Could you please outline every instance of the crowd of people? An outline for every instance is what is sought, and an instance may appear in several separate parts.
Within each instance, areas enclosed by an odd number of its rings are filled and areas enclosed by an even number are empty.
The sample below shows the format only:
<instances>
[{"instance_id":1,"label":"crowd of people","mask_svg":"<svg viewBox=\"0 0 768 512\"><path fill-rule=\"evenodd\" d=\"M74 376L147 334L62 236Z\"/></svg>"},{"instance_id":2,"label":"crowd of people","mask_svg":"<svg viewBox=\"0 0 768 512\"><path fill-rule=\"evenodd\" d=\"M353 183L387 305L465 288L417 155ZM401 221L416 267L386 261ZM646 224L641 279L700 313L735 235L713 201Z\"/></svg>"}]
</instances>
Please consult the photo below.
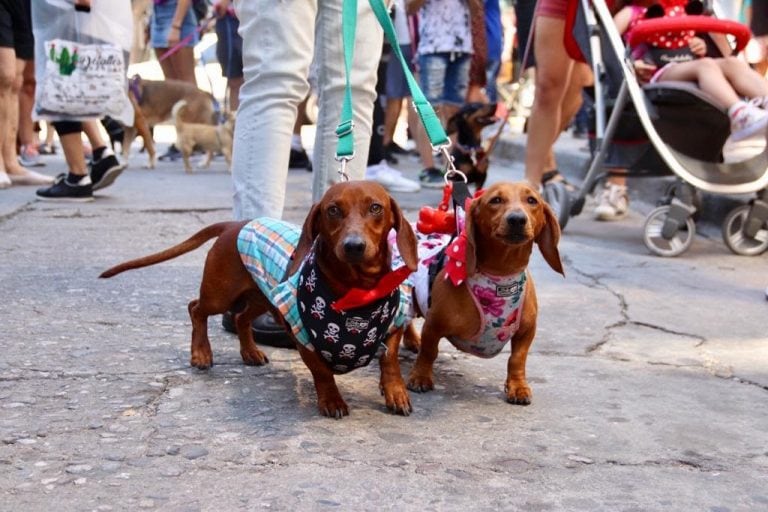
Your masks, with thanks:
<instances>
[{"instance_id":1,"label":"crowd of people","mask_svg":"<svg viewBox=\"0 0 768 512\"><path fill-rule=\"evenodd\" d=\"M153 50L165 77L195 84L194 48L209 18L215 18L217 56L227 83L228 108L237 112L233 156L234 217L243 219L264 215L280 217L284 206L286 174L290 167L306 167L314 172L313 193L316 199L336 177L335 133L342 103L344 75L341 41L341 1L296 0L278 10L254 1L218 0L211 5L205 0L134 0L134 14L142 3L148 16L146 43ZM558 170L552 149L559 135L580 115L584 120L583 90L593 83L590 67L570 57L564 46L568 0L516 0L512 12L504 0L393 0L390 11L402 54L443 124L466 102L498 102L497 81L504 56L504 27L514 26L516 37L514 66L535 66L535 98L529 119L524 178L538 187L553 179L572 187ZM92 200L94 191L112 184L125 167L106 144L97 120L50 119L49 123L33 122L35 95L35 45L33 25L44 8L31 6L30 0L1 0L0 9L4 29L0 47L0 188L24 185L47 185L36 192L41 199ZM351 178L377 180L393 191L407 192L444 185L445 164L436 153L411 107L401 114L411 95L404 71L382 36L368 3L359 1L355 53L350 79L354 100L355 157L346 168ZM638 77L648 81L679 80L694 81L717 98L732 117L734 138L751 136L768 125L765 78L767 1L742 2L753 11L758 59L752 59L757 72L743 60L726 55L720 59L704 58L705 46L700 37L681 37L682 45L691 50L689 62L664 67L635 52ZM597 203L596 217L605 220L620 219L629 209L625 170L612 169ZM659 15L675 16L687 1L610 1L621 34L659 5L664 7ZM313 159L307 156L300 137L308 97L313 89L319 106ZM55 151L54 130L69 168L56 178L29 169L40 163L41 156ZM393 166L408 154L422 162L420 174L407 177ZM396 126L407 117L407 133L413 141L406 149L395 141ZM71 0L73 15L88 15L92 0ZM161 160L180 157L172 144ZM508 23L503 23L503 12L515 13ZM103 8L113 0L101 0L92 6Z\"/></svg>"}]
</instances>

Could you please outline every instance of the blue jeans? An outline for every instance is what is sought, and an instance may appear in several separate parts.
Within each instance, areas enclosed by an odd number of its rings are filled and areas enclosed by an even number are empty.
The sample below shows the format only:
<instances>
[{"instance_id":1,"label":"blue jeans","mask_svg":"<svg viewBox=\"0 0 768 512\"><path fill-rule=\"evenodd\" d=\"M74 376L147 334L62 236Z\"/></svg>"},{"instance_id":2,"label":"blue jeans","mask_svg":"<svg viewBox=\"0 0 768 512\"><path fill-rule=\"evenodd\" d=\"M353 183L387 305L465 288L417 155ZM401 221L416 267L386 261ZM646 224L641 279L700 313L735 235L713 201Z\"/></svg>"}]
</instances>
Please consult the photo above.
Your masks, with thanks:
<instances>
[{"instance_id":1,"label":"blue jeans","mask_svg":"<svg viewBox=\"0 0 768 512\"><path fill-rule=\"evenodd\" d=\"M418 60L419 65L420 85L429 102L434 105L445 104L459 106L464 105L469 83L469 72L471 60L471 54L465 53L442 52L431 54L419 55Z\"/></svg>"}]
</instances>

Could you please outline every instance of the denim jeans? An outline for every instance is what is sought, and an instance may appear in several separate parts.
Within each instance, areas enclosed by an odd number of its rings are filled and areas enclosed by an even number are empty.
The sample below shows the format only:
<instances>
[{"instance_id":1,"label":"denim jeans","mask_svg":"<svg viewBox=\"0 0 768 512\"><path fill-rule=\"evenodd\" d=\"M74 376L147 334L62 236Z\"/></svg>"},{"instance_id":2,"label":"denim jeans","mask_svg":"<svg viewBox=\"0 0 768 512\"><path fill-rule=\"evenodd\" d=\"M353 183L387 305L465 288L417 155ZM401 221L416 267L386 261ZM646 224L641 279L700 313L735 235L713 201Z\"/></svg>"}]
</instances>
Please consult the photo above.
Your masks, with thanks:
<instances>
[{"instance_id":1,"label":"denim jeans","mask_svg":"<svg viewBox=\"0 0 768 512\"><path fill-rule=\"evenodd\" d=\"M460 106L465 103L469 80L469 73L471 61L471 53L441 52L437 53L419 55L418 58L421 87L427 99L433 106L444 104Z\"/></svg>"},{"instance_id":2,"label":"denim jeans","mask_svg":"<svg viewBox=\"0 0 768 512\"><path fill-rule=\"evenodd\" d=\"M319 113L313 160L313 200L317 201L332 182L338 181L338 163L334 160L337 138L334 132L339 121L345 82L341 30L341 14L342 0L235 0L235 9L240 22L239 32L243 39L244 83L240 92L240 103L235 130L232 169L234 189L234 217L245 221L262 215L281 219L285 200L290 143L298 105L309 93L308 72L314 56L317 73ZM346 168L351 179L363 179L371 133L371 117L375 96L376 72L382 48L383 34L367 1L358 3L357 31L351 82L353 93L355 156Z\"/></svg>"}]
</instances>

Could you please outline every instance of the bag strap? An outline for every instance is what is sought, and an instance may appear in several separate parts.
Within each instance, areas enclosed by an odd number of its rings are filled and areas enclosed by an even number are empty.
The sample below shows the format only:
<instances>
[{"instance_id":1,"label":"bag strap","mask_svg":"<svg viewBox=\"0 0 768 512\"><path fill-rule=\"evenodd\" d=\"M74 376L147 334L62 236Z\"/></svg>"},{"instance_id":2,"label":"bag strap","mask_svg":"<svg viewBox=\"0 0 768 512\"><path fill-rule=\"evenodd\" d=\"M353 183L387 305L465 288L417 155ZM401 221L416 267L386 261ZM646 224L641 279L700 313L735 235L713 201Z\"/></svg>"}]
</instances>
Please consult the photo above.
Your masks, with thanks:
<instances>
[{"instance_id":1,"label":"bag strap","mask_svg":"<svg viewBox=\"0 0 768 512\"><path fill-rule=\"evenodd\" d=\"M433 150L446 152L450 145L450 141L437 115L416 81L400 48L392 21L383 0L369 0L370 5L403 69L414 106L423 124ZM346 76L345 89L340 122L336 130L338 138L336 157L341 163L341 172L344 177L346 163L354 157L354 149L352 95L350 80L357 18L357 0L344 0L342 10L342 30Z\"/></svg>"}]
</instances>

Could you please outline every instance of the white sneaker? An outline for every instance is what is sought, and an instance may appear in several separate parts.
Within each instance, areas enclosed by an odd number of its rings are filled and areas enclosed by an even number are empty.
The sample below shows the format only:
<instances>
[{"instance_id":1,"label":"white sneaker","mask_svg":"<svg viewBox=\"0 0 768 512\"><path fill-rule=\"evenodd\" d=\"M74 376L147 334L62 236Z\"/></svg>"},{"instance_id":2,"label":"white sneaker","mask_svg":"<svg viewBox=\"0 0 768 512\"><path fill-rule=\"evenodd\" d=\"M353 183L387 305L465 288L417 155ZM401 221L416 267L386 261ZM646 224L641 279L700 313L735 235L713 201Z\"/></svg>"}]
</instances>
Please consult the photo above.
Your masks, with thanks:
<instances>
[{"instance_id":1,"label":"white sneaker","mask_svg":"<svg viewBox=\"0 0 768 512\"><path fill-rule=\"evenodd\" d=\"M768 96L759 96L749 100L749 104L764 110L768 110Z\"/></svg>"},{"instance_id":2,"label":"white sneaker","mask_svg":"<svg viewBox=\"0 0 768 512\"><path fill-rule=\"evenodd\" d=\"M5 171L0 171L0 189L2 189L9 188L12 184L12 183L8 175Z\"/></svg>"},{"instance_id":3,"label":"white sneaker","mask_svg":"<svg viewBox=\"0 0 768 512\"><path fill-rule=\"evenodd\" d=\"M626 186L622 186L613 184L608 184L603 190L600 196L598 204L594 211L594 216L596 220L607 221L617 220L623 218L628 212L628 207L629 201Z\"/></svg>"},{"instance_id":4,"label":"white sneaker","mask_svg":"<svg viewBox=\"0 0 768 512\"><path fill-rule=\"evenodd\" d=\"M365 173L365 179L377 182L383 186L388 190L394 192L418 192L421 188L419 183L404 177L401 172L388 166L384 159L378 164L368 166Z\"/></svg>"},{"instance_id":5,"label":"white sneaker","mask_svg":"<svg viewBox=\"0 0 768 512\"><path fill-rule=\"evenodd\" d=\"M735 110L731 115L731 141L739 141L745 139L762 131L764 132L768 126L768 112L751 104L743 104L735 107L731 107Z\"/></svg>"}]
</instances>

